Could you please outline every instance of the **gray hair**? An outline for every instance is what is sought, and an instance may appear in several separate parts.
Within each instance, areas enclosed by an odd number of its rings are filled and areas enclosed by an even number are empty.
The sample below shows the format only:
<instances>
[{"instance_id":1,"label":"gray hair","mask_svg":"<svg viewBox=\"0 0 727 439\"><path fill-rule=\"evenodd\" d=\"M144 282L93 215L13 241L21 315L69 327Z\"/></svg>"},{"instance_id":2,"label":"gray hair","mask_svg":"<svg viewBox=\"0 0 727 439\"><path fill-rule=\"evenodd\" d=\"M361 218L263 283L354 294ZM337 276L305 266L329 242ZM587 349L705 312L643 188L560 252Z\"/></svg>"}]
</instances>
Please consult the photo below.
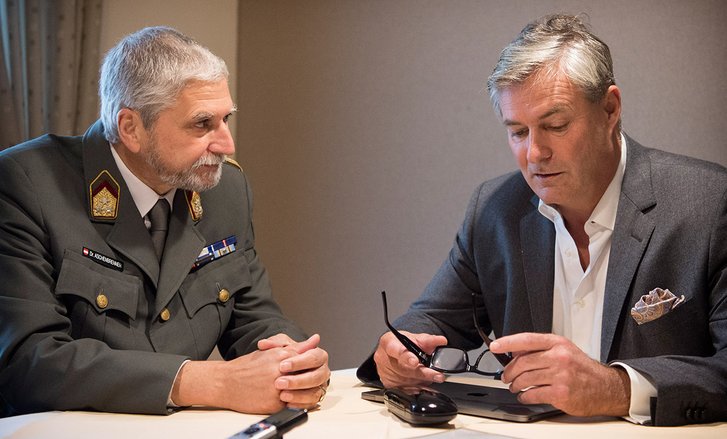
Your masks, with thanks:
<instances>
[{"instance_id":1,"label":"gray hair","mask_svg":"<svg viewBox=\"0 0 727 439\"><path fill-rule=\"evenodd\" d=\"M499 98L501 91L505 88L523 83L534 74L540 74L547 78L551 78L563 73L568 80L582 90L589 101L598 102L604 97L609 87L615 84L611 55L608 46L591 32L589 28L578 16L566 15L548 15L526 25L515 40L505 47L493 72L488 79L487 86L491 101L496 113L501 114Z\"/></svg>"},{"instance_id":2,"label":"gray hair","mask_svg":"<svg viewBox=\"0 0 727 439\"><path fill-rule=\"evenodd\" d=\"M173 104L184 87L193 81L216 82L227 78L229 74L225 62L194 40L169 27L148 27L126 36L106 54L100 73L99 93L101 104L100 113L106 139L112 143L120 142L116 115L124 107L138 111L145 128L152 128L160 112L168 108Z\"/></svg>"}]
</instances>

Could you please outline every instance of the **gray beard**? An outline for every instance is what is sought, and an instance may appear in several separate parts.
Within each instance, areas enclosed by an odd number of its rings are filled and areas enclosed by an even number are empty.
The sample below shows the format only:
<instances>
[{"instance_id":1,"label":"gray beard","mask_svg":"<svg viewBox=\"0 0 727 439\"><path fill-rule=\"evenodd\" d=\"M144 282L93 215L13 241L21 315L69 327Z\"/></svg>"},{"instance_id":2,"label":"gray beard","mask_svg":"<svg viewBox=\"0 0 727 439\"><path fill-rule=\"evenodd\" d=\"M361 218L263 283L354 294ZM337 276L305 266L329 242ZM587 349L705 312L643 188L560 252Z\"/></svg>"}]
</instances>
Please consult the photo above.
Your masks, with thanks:
<instances>
[{"instance_id":1,"label":"gray beard","mask_svg":"<svg viewBox=\"0 0 727 439\"><path fill-rule=\"evenodd\" d=\"M176 171L168 167L162 160L155 142L152 142L145 155L145 159L147 163L156 173L163 182L172 187L179 189L200 192L213 188L219 183L222 172L222 165L225 159L225 155L213 154L206 154L202 156L188 169ZM202 165L217 165L217 171L209 178L204 177L197 175L194 171Z\"/></svg>"}]
</instances>

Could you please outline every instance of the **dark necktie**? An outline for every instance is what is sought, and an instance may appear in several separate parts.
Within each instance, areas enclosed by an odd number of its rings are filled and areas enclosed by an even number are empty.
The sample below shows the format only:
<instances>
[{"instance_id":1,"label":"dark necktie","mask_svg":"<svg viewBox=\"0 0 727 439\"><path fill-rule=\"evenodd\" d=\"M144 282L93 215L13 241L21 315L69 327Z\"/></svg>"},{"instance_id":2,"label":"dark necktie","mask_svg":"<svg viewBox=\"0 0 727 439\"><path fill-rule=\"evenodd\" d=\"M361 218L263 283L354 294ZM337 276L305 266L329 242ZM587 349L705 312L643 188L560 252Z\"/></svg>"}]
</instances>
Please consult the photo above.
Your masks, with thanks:
<instances>
[{"instance_id":1,"label":"dark necktie","mask_svg":"<svg viewBox=\"0 0 727 439\"><path fill-rule=\"evenodd\" d=\"M149 212L148 215L151 225L149 231L157 256L158 260L161 261L167 234L169 218L170 208L169 204L166 199L160 198Z\"/></svg>"}]
</instances>

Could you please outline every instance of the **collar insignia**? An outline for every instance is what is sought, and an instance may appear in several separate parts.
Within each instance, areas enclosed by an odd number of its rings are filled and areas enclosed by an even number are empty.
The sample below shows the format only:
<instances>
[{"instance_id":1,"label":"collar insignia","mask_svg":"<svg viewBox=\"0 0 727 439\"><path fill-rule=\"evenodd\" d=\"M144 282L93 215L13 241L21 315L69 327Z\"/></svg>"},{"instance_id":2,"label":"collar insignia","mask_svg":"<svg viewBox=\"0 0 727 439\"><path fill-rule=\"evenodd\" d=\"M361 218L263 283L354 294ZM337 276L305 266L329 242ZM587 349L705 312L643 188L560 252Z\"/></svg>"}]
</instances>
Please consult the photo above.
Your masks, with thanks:
<instances>
[{"instance_id":1,"label":"collar insignia","mask_svg":"<svg viewBox=\"0 0 727 439\"><path fill-rule=\"evenodd\" d=\"M192 191L185 191L185 197L191 217L196 223L200 220L203 214L203 209L200 196L198 192Z\"/></svg>"},{"instance_id":2,"label":"collar insignia","mask_svg":"<svg viewBox=\"0 0 727 439\"><path fill-rule=\"evenodd\" d=\"M118 206L119 202L120 186L107 170L103 170L99 174L91 183L89 187L89 192L91 204L91 215L94 220L116 220L118 213Z\"/></svg>"}]
</instances>

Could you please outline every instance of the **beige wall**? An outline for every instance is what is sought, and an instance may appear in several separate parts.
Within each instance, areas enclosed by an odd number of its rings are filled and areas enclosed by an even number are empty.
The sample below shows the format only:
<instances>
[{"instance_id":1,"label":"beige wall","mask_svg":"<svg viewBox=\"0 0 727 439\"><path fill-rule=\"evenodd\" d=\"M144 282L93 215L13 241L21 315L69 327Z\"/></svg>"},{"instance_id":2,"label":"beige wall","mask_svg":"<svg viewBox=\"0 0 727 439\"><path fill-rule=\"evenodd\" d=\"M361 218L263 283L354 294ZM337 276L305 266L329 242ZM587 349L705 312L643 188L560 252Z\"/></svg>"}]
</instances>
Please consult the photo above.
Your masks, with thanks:
<instances>
[{"instance_id":1,"label":"beige wall","mask_svg":"<svg viewBox=\"0 0 727 439\"><path fill-rule=\"evenodd\" d=\"M120 39L126 35L147 26L170 26L194 38L225 60L230 72L230 86L232 97L237 95L237 50L238 0L105 0L103 4L101 41L101 52L106 53ZM236 121L232 120L231 129L236 133Z\"/></svg>"},{"instance_id":2,"label":"beige wall","mask_svg":"<svg viewBox=\"0 0 727 439\"><path fill-rule=\"evenodd\" d=\"M609 2L547 1L308 0L304 1L192 0L106 0L101 49L107 50L123 35L148 25L170 25L196 38L227 61L240 112L237 118L238 157L253 182L258 249L270 272L276 296L287 314L310 332L321 332L334 368L357 366L384 328L378 291L388 290L392 315L399 315L420 292L448 252L471 191L481 181L515 168L506 141L484 93L484 84L503 46L532 18L554 11L588 12L595 31L612 47L617 78L624 96L624 129L644 144L727 164L727 146L724 140L727 84L722 77L727 68L727 41L722 37L727 11L720 1L641 1L617 0Z\"/></svg>"},{"instance_id":3,"label":"beige wall","mask_svg":"<svg viewBox=\"0 0 727 439\"><path fill-rule=\"evenodd\" d=\"M309 332L320 331L334 368L355 366L365 357L384 328L379 291L388 290L391 313L398 316L419 293L446 256L472 190L481 181L515 168L504 135L482 91L502 48L532 18L555 11L587 12L594 29L611 47L623 96L625 130L644 144L727 164L727 145L724 140L727 87L727 40L723 37L727 10L720 1L464 1L399 0L395 1L239 1L239 116L238 157L254 185L258 249L269 270L277 297L288 314Z\"/></svg>"}]
</instances>

